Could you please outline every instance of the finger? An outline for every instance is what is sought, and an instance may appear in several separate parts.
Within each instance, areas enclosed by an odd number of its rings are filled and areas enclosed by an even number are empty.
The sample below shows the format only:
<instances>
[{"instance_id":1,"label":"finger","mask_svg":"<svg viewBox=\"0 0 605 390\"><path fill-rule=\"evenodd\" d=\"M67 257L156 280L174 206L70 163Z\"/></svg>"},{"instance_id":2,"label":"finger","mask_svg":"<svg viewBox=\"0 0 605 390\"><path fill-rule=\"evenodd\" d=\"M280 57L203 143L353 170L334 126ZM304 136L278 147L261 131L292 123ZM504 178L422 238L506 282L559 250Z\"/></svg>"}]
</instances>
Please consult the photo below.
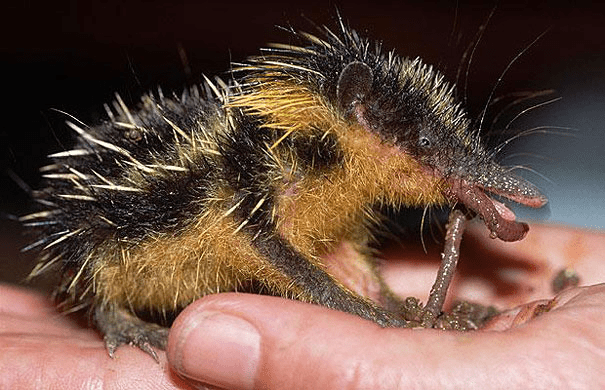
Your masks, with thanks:
<instances>
[{"instance_id":1,"label":"finger","mask_svg":"<svg viewBox=\"0 0 605 390\"><path fill-rule=\"evenodd\" d=\"M481 223L470 224L462 243L461 256L457 272L449 291L450 300L468 300L484 304L494 305L501 309L507 309L531 301L554 297L553 280L562 269L573 269L580 278L580 285L591 285L605 281L605 268L601 266L602 254L605 250L605 234L559 226L532 224L526 239L513 243L506 243L489 238L489 233ZM424 253L421 246L406 245L406 247L390 248L385 254L389 260L383 263L385 279L395 292L402 296L416 296L425 301L434 280L439 264L439 255L441 248L437 245L428 247L428 254Z\"/></svg>"},{"instance_id":2,"label":"finger","mask_svg":"<svg viewBox=\"0 0 605 390\"><path fill-rule=\"evenodd\" d=\"M160 365L139 349L129 346L121 346L113 360L107 354L101 338L91 333L88 337L55 336L30 334L0 334L0 389L25 389L42 388L65 389L97 388L110 389L190 389L191 387L172 373L168 366L163 352L158 353Z\"/></svg>"},{"instance_id":3,"label":"finger","mask_svg":"<svg viewBox=\"0 0 605 390\"><path fill-rule=\"evenodd\" d=\"M481 329L486 330L505 330L517 327L529 322L547 313L556 314L559 319L564 316L567 317L567 324L572 320L580 320L584 322L602 323L605 318L603 311L605 304L605 284L598 285L581 287L568 289L558 294L553 299L546 299L530 302L505 311L499 314Z\"/></svg>"},{"instance_id":4,"label":"finger","mask_svg":"<svg viewBox=\"0 0 605 390\"><path fill-rule=\"evenodd\" d=\"M7 285L0 285L0 373L0 389L51 388L63 389L82 388L127 389L155 388L160 389L186 389L190 387L172 373L167 366L164 353L159 353L161 364L158 364L146 354L135 348L125 345L118 350L116 359L109 358L99 334L91 329L83 329L74 322L56 312L50 302L42 295L29 290Z\"/></svg>"},{"instance_id":5,"label":"finger","mask_svg":"<svg viewBox=\"0 0 605 390\"><path fill-rule=\"evenodd\" d=\"M85 329L77 322L58 311L48 298L41 294L32 290L4 284L0 284L0 318L1 322L0 335L10 334L25 337L29 334L63 337L69 335L74 337L78 337L82 334L86 335L92 332L90 329Z\"/></svg>"},{"instance_id":6,"label":"finger","mask_svg":"<svg viewBox=\"0 0 605 390\"><path fill-rule=\"evenodd\" d=\"M0 388L7 389L45 388L64 389L96 388L111 389L140 389L144 388L163 389L183 389L190 388L180 379L171 374L165 362L165 356L161 354L161 365L140 351L128 346L119 349L116 360L109 358L100 340L75 340L68 338L45 339L30 337L23 339L0 337L0 369L3 374L0 380Z\"/></svg>"},{"instance_id":7,"label":"finger","mask_svg":"<svg viewBox=\"0 0 605 390\"><path fill-rule=\"evenodd\" d=\"M80 326L61 315L57 312L51 302L41 294L34 291L19 287L4 284L0 284L0 335L4 336L9 335L25 337L30 334L36 334L63 336L71 333L78 334L83 332Z\"/></svg>"},{"instance_id":8,"label":"finger","mask_svg":"<svg viewBox=\"0 0 605 390\"><path fill-rule=\"evenodd\" d=\"M30 316L35 315L44 316L49 312L53 311L53 306L48 299L41 294L32 290L6 284L0 283L0 314L9 314L25 316Z\"/></svg>"},{"instance_id":9,"label":"finger","mask_svg":"<svg viewBox=\"0 0 605 390\"><path fill-rule=\"evenodd\" d=\"M600 363L573 357L574 344L559 333L554 334L554 340L547 334L522 329L506 332L481 332L463 333L429 330L385 329L353 316L312 305L270 297L230 294L222 294L202 299L185 310L177 320L170 334L167 351L168 359L179 374L199 382L222 388L237 389L300 389L304 388L323 389L472 388L557 388L568 378L576 379L573 374L578 363L597 370ZM558 348L564 343L563 352Z\"/></svg>"}]
</instances>

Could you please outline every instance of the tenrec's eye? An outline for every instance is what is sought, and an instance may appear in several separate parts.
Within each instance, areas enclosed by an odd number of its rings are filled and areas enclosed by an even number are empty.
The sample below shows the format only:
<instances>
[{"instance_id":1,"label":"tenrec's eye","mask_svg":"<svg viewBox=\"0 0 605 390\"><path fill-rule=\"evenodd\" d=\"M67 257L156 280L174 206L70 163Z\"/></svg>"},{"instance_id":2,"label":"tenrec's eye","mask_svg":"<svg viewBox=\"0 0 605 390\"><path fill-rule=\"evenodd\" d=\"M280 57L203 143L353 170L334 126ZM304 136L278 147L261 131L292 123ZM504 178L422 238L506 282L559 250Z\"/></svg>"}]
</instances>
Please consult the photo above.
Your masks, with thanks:
<instances>
[{"instance_id":1,"label":"tenrec's eye","mask_svg":"<svg viewBox=\"0 0 605 390\"><path fill-rule=\"evenodd\" d=\"M428 138L424 137L420 137L419 141L419 145L424 148L428 148L431 147L431 142Z\"/></svg>"}]
</instances>

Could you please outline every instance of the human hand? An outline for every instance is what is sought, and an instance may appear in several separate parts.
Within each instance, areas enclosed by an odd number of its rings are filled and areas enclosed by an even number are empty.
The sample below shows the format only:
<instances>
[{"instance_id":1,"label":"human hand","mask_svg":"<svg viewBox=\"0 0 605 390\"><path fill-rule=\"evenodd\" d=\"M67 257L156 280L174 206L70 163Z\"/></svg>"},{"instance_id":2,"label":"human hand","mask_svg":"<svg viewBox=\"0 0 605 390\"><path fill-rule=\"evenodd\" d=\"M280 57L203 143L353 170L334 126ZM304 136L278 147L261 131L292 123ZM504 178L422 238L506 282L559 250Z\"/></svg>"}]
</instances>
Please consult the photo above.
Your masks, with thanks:
<instances>
[{"instance_id":1,"label":"human hand","mask_svg":"<svg viewBox=\"0 0 605 390\"><path fill-rule=\"evenodd\" d=\"M158 351L160 365L136 347L121 347L115 359L109 359L101 337L95 330L83 326L58 312L48 299L37 293L20 288L0 284L0 389L137 389L188 389L192 388L169 369L164 352Z\"/></svg>"},{"instance_id":2,"label":"human hand","mask_svg":"<svg viewBox=\"0 0 605 390\"><path fill-rule=\"evenodd\" d=\"M314 389L479 388L549 388L604 388L605 381L605 284L565 290L553 299L539 299L553 296L549 286L557 269L572 265L587 284L605 281L604 266L600 263L605 244L603 235L536 225L524 241L516 244L502 244L490 240L478 230L471 231L471 247L463 248L460 273L452 285L453 293L461 297L498 304L502 307L520 305L501 314L484 330L464 333L419 329L385 329L353 316L321 307L272 297L232 294L210 296L194 303L180 315L171 332L167 351L168 359L180 375L192 379L192 383L205 383L227 389ZM418 290L426 294L436 267L407 260L390 262L387 276L397 291L406 295ZM506 272L502 272L503 260L510 263ZM486 241L493 252L487 254ZM478 265L472 262L477 258L483 262ZM494 279L492 285L483 279Z\"/></svg>"},{"instance_id":3,"label":"human hand","mask_svg":"<svg viewBox=\"0 0 605 390\"><path fill-rule=\"evenodd\" d=\"M597 286L565 291L552 302L550 311L534 319L535 308L550 301L533 302L502 314L491 328L509 330L496 332L451 333L428 330L384 329L352 316L320 307L276 298L239 294L223 294L207 297L193 304L177 319L168 346L168 359L179 374L192 380L183 380L168 367L165 353L159 352L160 366L140 350L126 346L120 347L114 360L108 358L99 334L57 313L47 300L32 292L0 284L0 388L78 388L99 386L110 389L147 388L190 388L200 381L232 388L320 388L473 387L567 387L565 380L573 380L576 387L603 387L605 287ZM460 271L452 286L452 295L505 307L550 296L549 285L554 270L572 264L587 285L605 281L605 270L600 262L605 245L604 235L533 225L528 237L520 243L502 245L473 232L463 240L478 250L463 250ZM437 265L414 259L413 251L404 251L407 260L385 262L387 279L398 293L422 297L430 287ZM241 353L230 340L251 342L255 336L246 339L212 313L229 313L244 321L243 330L248 326L259 332L261 346L255 361L252 353ZM204 333L202 318L218 324L210 329L233 334ZM512 265L502 276L494 272L507 264ZM488 254L481 244L485 241L495 250ZM481 256L482 263L476 266L472 260ZM485 267L485 257L493 267Z\"/></svg>"},{"instance_id":4,"label":"human hand","mask_svg":"<svg viewBox=\"0 0 605 390\"><path fill-rule=\"evenodd\" d=\"M385 328L341 312L271 297L229 294L208 297L190 306L173 329L168 347L168 358L180 374L197 381L229 389L414 389L497 389L541 389L602 388L605 384L605 285L566 290L550 303L550 312L535 317L536 304L506 314L499 328L507 331L477 331L469 333Z\"/></svg>"}]
</instances>

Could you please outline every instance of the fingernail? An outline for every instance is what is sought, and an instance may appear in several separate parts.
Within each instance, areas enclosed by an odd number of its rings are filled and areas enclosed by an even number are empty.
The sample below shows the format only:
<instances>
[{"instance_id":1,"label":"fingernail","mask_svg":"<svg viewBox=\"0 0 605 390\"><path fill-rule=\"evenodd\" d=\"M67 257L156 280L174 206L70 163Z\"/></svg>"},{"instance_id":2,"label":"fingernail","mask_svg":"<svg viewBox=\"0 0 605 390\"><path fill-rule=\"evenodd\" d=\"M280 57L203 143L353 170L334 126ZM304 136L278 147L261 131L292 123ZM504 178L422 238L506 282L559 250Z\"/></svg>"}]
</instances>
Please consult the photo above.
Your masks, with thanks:
<instances>
[{"instance_id":1,"label":"fingernail","mask_svg":"<svg viewBox=\"0 0 605 390\"><path fill-rule=\"evenodd\" d=\"M175 363L178 371L185 376L207 384L223 388L249 389L253 388L259 357L260 345L260 336L257 329L244 319L234 316L219 312L202 312L196 319L186 326L182 333L178 343L179 357Z\"/></svg>"}]
</instances>

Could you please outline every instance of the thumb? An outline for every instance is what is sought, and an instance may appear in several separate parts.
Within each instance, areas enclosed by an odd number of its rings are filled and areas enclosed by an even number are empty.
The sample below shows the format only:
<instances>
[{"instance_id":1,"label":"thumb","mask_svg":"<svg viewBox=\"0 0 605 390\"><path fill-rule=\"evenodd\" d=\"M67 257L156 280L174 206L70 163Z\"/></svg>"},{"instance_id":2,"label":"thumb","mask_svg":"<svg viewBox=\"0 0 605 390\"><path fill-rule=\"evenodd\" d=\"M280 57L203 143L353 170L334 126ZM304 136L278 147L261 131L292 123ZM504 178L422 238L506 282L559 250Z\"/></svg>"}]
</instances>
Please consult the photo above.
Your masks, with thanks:
<instances>
[{"instance_id":1,"label":"thumb","mask_svg":"<svg viewBox=\"0 0 605 390\"><path fill-rule=\"evenodd\" d=\"M168 342L167 353L170 363L180 375L208 385L231 389L317 389L482 388L505 384L513 387L527 385L527 378L520 378L518 367L527 372L526 362L532 361L535 369L541 353L538 345L529 345L527 340L520 349L514 332L477 332L465 333L424 330L381 328L370 322L348 314L309 304L273 297L242 294L221 294L206 297L189 306L175 321Z\"/></svg>"}]
</instances>

